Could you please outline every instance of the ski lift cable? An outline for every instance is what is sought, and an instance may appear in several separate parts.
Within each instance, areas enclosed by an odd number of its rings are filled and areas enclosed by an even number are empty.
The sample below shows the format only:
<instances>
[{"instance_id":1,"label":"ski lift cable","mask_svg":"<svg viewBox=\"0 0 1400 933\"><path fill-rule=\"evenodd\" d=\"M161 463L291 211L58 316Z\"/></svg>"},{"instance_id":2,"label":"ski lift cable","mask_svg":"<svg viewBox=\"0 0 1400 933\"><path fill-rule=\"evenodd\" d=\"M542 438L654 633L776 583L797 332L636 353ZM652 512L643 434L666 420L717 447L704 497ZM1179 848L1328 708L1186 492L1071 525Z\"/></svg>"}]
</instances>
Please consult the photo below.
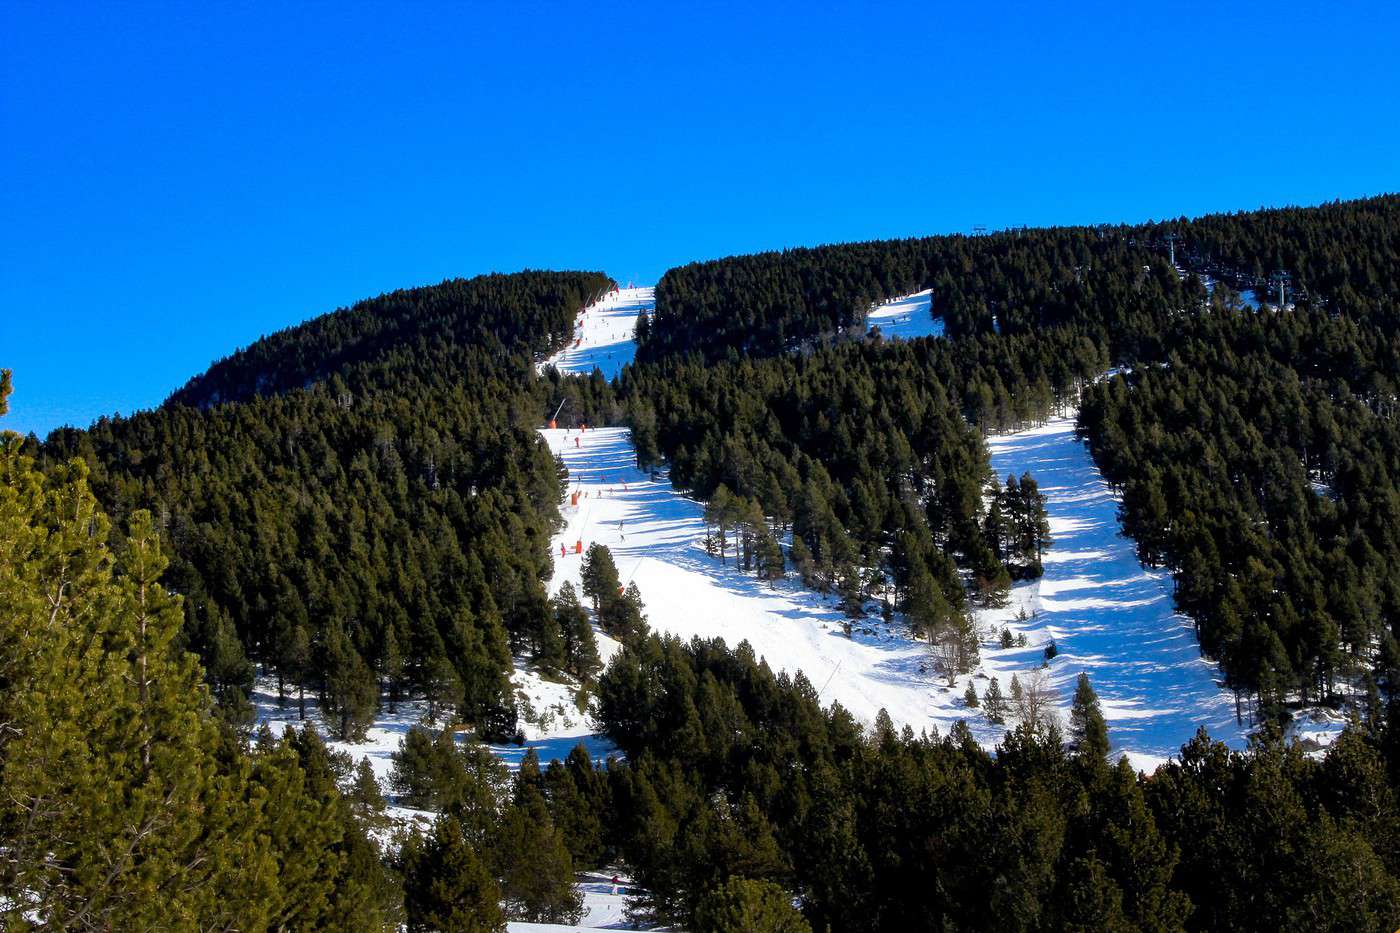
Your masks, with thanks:
<instances>
[{"instance_id":1,"label":"ski lift cable","mask_svg":"<svg viewBox=\"0 0 1400 933\"><path fill-rule=\"evenodd\" d=\"M816 694L819 700L824 691L831 681L839 671L845 660L841 659Z\"/></svg>"}]
</instances>

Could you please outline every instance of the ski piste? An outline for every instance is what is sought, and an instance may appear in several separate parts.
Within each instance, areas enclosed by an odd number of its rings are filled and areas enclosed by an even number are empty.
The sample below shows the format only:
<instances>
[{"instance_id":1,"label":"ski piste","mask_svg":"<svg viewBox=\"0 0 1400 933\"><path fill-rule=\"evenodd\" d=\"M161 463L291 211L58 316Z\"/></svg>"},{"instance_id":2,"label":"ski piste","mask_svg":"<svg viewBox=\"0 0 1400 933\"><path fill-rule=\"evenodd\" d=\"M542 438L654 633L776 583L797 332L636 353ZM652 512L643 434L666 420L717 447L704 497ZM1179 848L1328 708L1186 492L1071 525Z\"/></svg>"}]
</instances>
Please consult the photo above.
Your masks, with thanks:
<instances>
[{"instance_id":1,"label":"ski piste","mask_svg":"<svg viewBox=\"0 0 1400 933\"><path fill-rule=\"evenodd\" d=\"M996 475L1033 473L1047 496L1054 543L1044 558L1045 576L1014 586L1006 607L975 611L982 637L980 665L950 686L934 669L927 644L915 639L899 619L887 626L874 611L847 634L837 602L787 580L773 587L704 552L703 504L672 488L664 471L639 472L627 428L570 425L567 408L559 425L539 432L569 471L564 530L552 541L553 592L567 579L577 586L584 553L595 542L611 549L624 584L637 583L652 630L681 637L723 638L732 648L744 640L775 671L803 672L825 703L837 702L866 724L884 708L897 726L945 731L963 719L983 746L994 747L1006 732L962 701L969 682L982 694L994 676L1005 693L1012 675L1041 667L1051 639L1058 652L1048 667L1064 718L1078 673L1087 671L1101 699L1116 754L1126 754L1135 766L1148 771L1177 752L1201 725L1232 747L1244 746L1249 726L1236 722L1234 698L1216 664L1202 657L1189 621L1173 610L1169 575L1142 567L1131 542L1119 533L1116 501L1073 428L1073 413L1040 426L986 439ZM639 314L654 312L654 289L621 287L582 311L570 346L541 364L566 373L616 375L636 353L630 339ZM931 316L928 290L875 303L866 322L891 340L942 335L941 321ZM995 638L1003 627L1026 636L1025 646L1002 649ZM620 646L599 631L600 654L605 663ZM1336 730L1323 723L1319 736Z\"/></svg>"}]
</instances>

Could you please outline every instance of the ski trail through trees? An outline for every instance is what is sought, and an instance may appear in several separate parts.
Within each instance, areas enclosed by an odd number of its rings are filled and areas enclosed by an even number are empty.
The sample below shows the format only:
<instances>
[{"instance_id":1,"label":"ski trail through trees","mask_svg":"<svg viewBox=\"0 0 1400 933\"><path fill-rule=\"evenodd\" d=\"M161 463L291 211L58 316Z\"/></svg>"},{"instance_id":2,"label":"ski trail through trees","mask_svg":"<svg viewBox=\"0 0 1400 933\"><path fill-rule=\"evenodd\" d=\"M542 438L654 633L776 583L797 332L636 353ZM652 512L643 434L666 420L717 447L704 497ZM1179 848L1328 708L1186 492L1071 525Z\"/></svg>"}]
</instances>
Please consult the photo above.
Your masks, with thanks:
<instances>
[{"instance_id":1,"label":"ski trail through trees","mask_svg":"<svg viewBox=\"0 0 1400 933\"><path fill-rule=\"evenodd\" d=\"M1237 747L1246 733L1234 720L1233 694L1218 685L1219 670L1201 656L1189 621L1172 610L1170 577L1141 567L1130 541L1119 535L1115 501L1068 418L1041 427L987 439L997 475L1031 471L1044 491L1055 542L1044 558L1045 577L1014 587L1007 607L977 612L983 635L980 666L950 687L934 670L927 643L916 641L901 622L886 626L874 612L846 637L835 602L787 580L774 588L704 552L703 505L675 491L664 474L649 475L635 469L635 454L626 428L541 430L542 437L569 469L571 495L562 506L567 526L553 541L554 591L567 579L578 585L584 550L596 542L612 550L623 584L637 583L653 630L682 637L722 638L732 647L745 640L774 671L803 672L825 703L838 702L867 724L884 708L898 726L945 731L962 718L988 748L1006 731L963 703L969 681L981 695L995 676L1004 695L1012 677L1040 667L1051 638L1059 651L1049 666L1061 710L1066 711L1078 672L1087 671L1102 701L1115 752L1128 752L1136 765L1147 768L1177 752L1200 726ZM654 307L652 289L623 289L585 310L573 344L545 364L586 375L596 365L610 378L632 357L631 335L638 315ZM1026 646L1002 649L996 639L1002 627L1026 636ZM600 651L605 662L619 646L599 633ZM926 302L923 294L893 301Z\"/></svg>"},{"instance_id":2,"label":"ski trail through trees","mask_svg":"<svg viewBox=\"0 0 1400 933\"><path fill-rule=\"evenodd\" d=\"M1171 575L1145 568L1137 560L1134 545L1118 531L1117 502L1075 431L1073 418L1057 418L1040 427L987 439L993 467L1000 478L1030 470L1045 495L1054 544L1044 557L1044 577L1018 588L1019 603L1035 616L1027 624L1041 644L1053 638L1059 654L1050 664L1062 700L1068 701L1079 671L1087 672L1101 700L1114 748L1131 751L1140 766L1176 753L1200 725L1207 727L1212 736L1240 748L1247 730L1235 723L1234 694L1218 685L1223 676L1216 665L1201 656L1191 620L1173 610Z\"/></svg>"}]
</instances>

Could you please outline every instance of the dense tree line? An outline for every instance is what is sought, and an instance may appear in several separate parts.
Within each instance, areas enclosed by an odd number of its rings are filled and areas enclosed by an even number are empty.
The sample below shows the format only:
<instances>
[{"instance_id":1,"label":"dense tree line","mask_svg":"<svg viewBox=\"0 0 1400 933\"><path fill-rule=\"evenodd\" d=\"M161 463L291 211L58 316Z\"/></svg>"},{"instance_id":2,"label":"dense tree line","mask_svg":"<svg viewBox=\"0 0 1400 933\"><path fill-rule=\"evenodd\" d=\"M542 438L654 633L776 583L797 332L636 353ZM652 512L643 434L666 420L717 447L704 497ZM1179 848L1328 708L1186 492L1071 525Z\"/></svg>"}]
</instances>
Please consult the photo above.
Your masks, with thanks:
<instances>
[{"instance_id":1,"label":"dense tree line","mask_svg":"<svg viewBox=\"0 0 1400 933\"><path fill-rule=\"evenodd\" d=\"M183 607L159 584L166 562L151 514L135 510L121 529L113 529L88 486L86 466L77 460L41 472L13 434L0 435L0 811L0 924L7 929L370 929L391 927L399 913L397 885L329 769L326 748L309 729L277 740L266 734L251 748L216 716L196 659L179 646ZM8 373L0 375L0 415L8 384Z\"/></svg>"},{"instance_id":2,"label":"dense tree line","mask_svg":"<svg viewBox=\"0 0 1400 933\"><path fill-rule=\"evenodd\" d=\"M566 672L595 667L596 661L559 651L579 634L561 629L571 618L551 608L541 583L553 572L546 544L558 521L562 469L534 433L547 386L532 374L535 359L565 340L579 307L608 284L600 274L526 273L486 277L386 295L272 336L216 365L156 410L53 433L39 451L46 464L81 457L91 466L93 490L118 522L138 508L150 509L175 553L164 583L185 597L185 641L200 654L227 713L240 720L251 676L250 658L270 665L280 684L317 690L336 734L360 734L385 694L391 703L410 690L486 733L509 736L516 718L507 679L514 653Z\"/></svg>"},{"instance_id":3,"label":"dense tree line","mask_svg":"<svg viewBox=\"0 0 1400 933\"><path fill-rule=\"evenodd\" d=\"M1221 661L1237 689L1275 707L1287 695L1304 702L1362 689L1368 677L1394 688L1396 622L1389 580L1397 525L1387 502L1393 493L1389 435L1393 430L1400 257L1400 197L1112 227L1062 228L841 245L696 263L670 272L658 287L658 311L644 328L640 366L623 377L642 388L630 414L641 451L673 460L673 477L706 496L718 481L771 509L778 497L733 478L734 446L752 448L760 471L782 476L763 456L777 437L781 459L804 454L826 465L835 446L873 464L872 476L900 476L863 439L908 434L896 419L862 425L853 412L881 410L876 393L896 397L907 377L897 369L901 354L941 354L958 364L935 374L953 403L972 423L996 430L1043 412L1085 372L1084 362L1123 364L1132 374L1092 389L1082 424L1106 473L1124 491L1124 521L1146 562L1169 565L1178 572L1180 605L1195 618L1206 650ZM927 287L950 338L929 350L855 343L860 315L872 300ZM870 377L870 392L827 392L828 418L852 421L833 446L822 432L791 427L796 401L759 399L771 368L774 382L801 380L805 360L815 368L852 369ZM1296 313L1277 323L1255 317L1229 286L1263 289L1276 269L1289 272ZM974 347L1005 359L1024 339L1042 361L994 365L1001 384L965 356ZM878 543L856 509L840 509L836 521L857 541ZM988 581L997 562L974 557L979 547L952 547L952 556ZM834 481L849 492L860 472L841 469ZM990 540L991 552L1010 573L1015 566ZM1063 352L1071 337L1082 341L1082 352ZM1172 236L1178 267L1165 261ZM774 354L801 348L799 360ZM1319 500L1309 482L1329 487ZM730 441L724 425L742 426Z\"/></svg>"},{"instance_id":4,"label":"dense tree line","mask_svg":"<svg viewBox=\"0 0 1400 933\"><path fill-rule=\"evenodd\" d=\"M946 333L953 337L1034 332L1061 325L1075 325L1089 336L1128 347L1138 334L1150 335L1165 309L1184 307L1191 285L1178 278L1145 229L1103 226L1012 231L981 237L947 236L850 244L734 257L668 270L656 287L656 312L639 330L638 359L644 363L693 352L715 361L731 355L768 356L864 333L866 312L879 299L932 288L932 312L943 319Z\"/></svg>"},{"instance_id":5,"label":"dense tree line","mask_svg":"<svg viewBox=\"0 0 1400 933\"><path fill-rule=\"evenodd\" d=\"M1221 659L1235 686L1276 710L1286 700L1331 701L1379 683L1393 690L1400 681L1400 588L1393 570L1400 558L1400 432L1393 414L1400 378L1400 339L1366 325L1317 313L1206 316L1180 325L1165 365L1139 367L1085 392L1080 423L1107 478L1122 489L1122 521L1145 563L1170 567L1177 578L1177 603L1195 619L1203 647Z\"/></svg>"},{"instance_id":6,"label":"dense tree line","mask_svg":"<svg viewBox=\"0 0 1400 933\"><path fill-rule=\"evenodd\" d=\"M1295 297L1339 314L1393 327L1399 321L1397 302L1400 291L1400 194L1306 207L1291 207L1172 220L1149 226L1147 235L1162 243L1167 235L1177 235L1176 250L1180 264L1195 271L1217 275L1240 287L1250 287L1266 292L1270 301L1277 301L1272 281L1275 272L1287 272L1290 278L1284 291L1287 299Z\"/></svg>"},{"instance_id":7,"label":"dense tree line","mask_svg":"<svg viewBox=\"0 0 1400 933\"><path fill-rule=\"evenodd\" d=\"M436 371L469 350L497 360L501 369L521 363L520 355L542 355L559 348L572 334L576 313L612 285L602 273L525 272L446 280L438 285L394 291L312 319L268 336L216 363L172 395L168 404L201 407L300 389L362 363L388 363L380 371L395 380L411 376L430 379L442 374Z\"/></svg>"},{"instance_id":8,"label":"dense tree line","mask_svg":"<svg viewBox=\"0 0 1400 933\"><path fill-rule=\"evenodd\" d=\"M1010 731L993 755L981 749L961 726L945 737L896 732L884 718L865 731L838 705L825 710L806 678L772 674L747 647L650 637L631 641L600 681L601 722L626 757L598 767L579 749L537 779L552 820L579 868L624 859L636 879L634 913L683 928L704 929L720 891L743 882L765 882L796 897L813 930L1279 930L1390 930L1400 918L1400 806L1396 798L1400 744L1380 709L1371 709L1319 760L1269 734L1247 752L1234 752L1200 734L1151 777L1105 761L1109 741L1092 687L1081 677L1064 736L1054 715L1007 712ZM790 929L782 916L754 929Z\"/></svg>"},{"instance_id":9,"label":"dense tree line","mask_svg":"<svg viewBox=\"0 0 1400 933\"><path fill-rule=\"evenodd\" d=\"M1014 578L1040 575L1040 553L1049 541L1044 502L1032 477L1010 478L1006 489L992 476L980 432L1019 427L1046 417L1077 394L1079 386L1106 364L1095 342L1068 328L1051 339L989 334L960 341L846 342L805 353L707 363L695 354L627 368L618 382L641 467L667 462L673 484L707 500L708 548L724 561L731 545L738 566L768 581L793 570L813 589L838 593L849 617L861 618L871 596L904 612L915 632L946 649L960 671L972 663L975 643L967 616L967 590L960 567L970 573L973 598L987 605L999 601Z\"/></svg>"}]
</instances>

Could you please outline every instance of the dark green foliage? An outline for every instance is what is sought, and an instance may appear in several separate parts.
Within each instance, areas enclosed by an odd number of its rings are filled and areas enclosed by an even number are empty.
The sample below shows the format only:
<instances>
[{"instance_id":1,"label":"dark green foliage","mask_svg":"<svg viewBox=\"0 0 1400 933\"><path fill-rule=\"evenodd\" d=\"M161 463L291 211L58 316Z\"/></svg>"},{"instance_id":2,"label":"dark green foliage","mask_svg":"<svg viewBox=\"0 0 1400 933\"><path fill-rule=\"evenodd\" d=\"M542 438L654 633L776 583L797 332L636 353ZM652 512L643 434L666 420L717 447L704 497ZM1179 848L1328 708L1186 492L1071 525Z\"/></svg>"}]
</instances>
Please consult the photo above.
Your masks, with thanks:
<instances>
[{"instance_id":1,"label":"dark green foliage","mask_svg":"<svg viewBox=\"0 0 1400 933\"><path fill-rule=\"evenodd\" d=\"M792 905L792 897L777 884L735 877L704 895L697 905L693 929L698 933L811 933L811 926Z\"/></svg>"},{"instance_id":2,"label":"dark green foliage","mask_svg":"<svg viewBox=\"0 0 1400 933\"><path fill-rule=\"evenodd\" d=\"M381 825L385 822L384 813L387 803L368 758L362 758L356 768L352 782L346 794L346 798L358 819L366 825Z\"/></svg>"},{"instance_id":3,"label":"dark green foliage","mask_svg":"<svg viewBox=\"0 0 1400 933\"><path fill-rule=\"evenodd\" d=\"M404 878L404 904L408 930L412 933L499 933L505 929L505 918L499 903L501 895L498 884L465 833L459 821L451 816L441 816L435 823L430 837L424 839L416 833L404 839L400 853L401 870Z\"/></svg>"},{"instance_id":4,"label":"dark green foliage","mask_svg":"<svg viewBox=\"0 0 1400 933\"><path fill-rule=\"evenodd\" d=\"M582 903L575 887L571 842L597 855L601 848L596 829L591 840L556 829L552 812L559 812L576 835L586 814L573 812L571 808L587 806L590 790L580 791L572 779L578 764L571 762L567 795L561 791L561 777L544 778L533 749L526 756L512 786L503 767L483 745L457 742L449 732L433 735L416 728L409 731L396 757L392 785L405 805L442 811L431 841L408 840L404 846L405 901L410 920L431 926L430 916L445 917L456 909L462 916L457 922L495 922L502 914L485 912L471 900L491 894L493 907L501 901L507 919L551 923L576 923ZM560 793L552 809L544 794L550 789ZM488 892L479 877L491 878ZM585 759L586 779L592 775Z\"/></svg>"},{"instance_id":5,"label":"dark green foliage","mask_svg":"<svg viewBox=\"0 0 1400 933\"><path fill-rule=\"evenodd\" d=\"M525 783L532 778L523 766L517 778L516 799L506 810L500 821L491 854L509 919L539 923L575 924L583 911L581 896L574 886L574 867L572 855L564 834L555 827L544 797L538 787ZM533 779L541 784L537 759L533 769Z\"/></svg>"},{"instance_id":6,"label":"dark green foliage","mask_svg":"<svg viewBox=\"0 0 1400 933\"><path fill-rule=\"evenodd\" d=\"M1092 723L1097 702L1083 682L1075 703L1073 756L1054 729L1028 722L1011 731L994 756L983 752L962 725L945 738L898 734L885 715L864 735L838 706L824 712L806 680L772 675L744 644L732 652L716 642L650 639L627 646L600 680L601 719L629 762L609 768L611 829L639 888L638 913L687 929L711 929L714 892L739 878L768 882L769 904L784 903L775 892L794 891L812 928L849 931L970 929L1195 930L1357 929L1383 931L1400 921L1394 785L1385 772L1380 735L1350 732L1320 762L1273 744L1240 754L1200 737L1152 778L1139 777L1124 759L1115 769L1102 762L1108 739ZM579 760L570 769L595 783L602 775ZM1038 688L1034 670L1019 691L1023 701ZM992 684L982 703L986 710L999 690Z\"/></svg>"},{"instance_id":7,"label":"dark green foliage","mask_svg":"<svg viewBox=\"0 0 1400 933\"><path fill-rule=\"evenodd\" d=\"M322 684L322 709L334 736L345 741L354 741L362 739L378 707L378 680L338 625L332 624L327 630L322 668L325 672Z\"/></svg>"},{"instance_id":8,"label":"dark green foliage","mask_svg":"<svg viewBox=\"0 0 1400 933\"><path fill-rule=\"evenodd\" d=\"M1081 673L1078 678L1070 712L1070 743L1077 755L1084 761L1102 763L1109 752L1109 742L1107 724L1100 707L1099 701L1086 673Z\"/></svg>"},{"instance_id":9,"label":"dark green foliage","mask_svg":"<svg viewBox=\"0 0 1400 933\"><path fill-rule=\"evenodd\" d=\"M1399 378L1400 336L1392 330L1302 310L1285 315L1243 314L1205 316L1176 324L1169 365L1138 368L1086 391L1079 422L1106 477L1122 489L1121 519L1144 561L1173 570L1178 605L1195 621L1203 649L1220 660L1237 692L1255 697L1266 712L1291 699L1304 703L1334 699L1339 682L1366 674L1397 684L1386 668L1383 647L1400 629L1400 593L1391 570L1400 558L1400 511L1395 507L1400 439L1389 401Z\"/></svg>"},{"instance_id":10,"label":"dark green foliage","mask_svg":"<svg viewBox=\"0 0 1400 933\"><path fill-rule=\"evenodd\" d=\"M1097 332L1141 313L1153 296L1144 293L1141 269L1149 266L1148 284L1171 289L1171 269L1144 239L1134 239L1127 227L1079 227L1003 233L979 238L952 236L847 244L734 257L670 269L657 284L657 311L637 352L643 362L698 351L714 362L732 355L771 356L837 339L860 337L872 302L932 287L934 313L942 317L948 334L959 337L999 332L1008 334L1072 323ZM1104 269L1133 270L1124 280L1098 274Z\"/></svg>"},{"instance_id":11,"label":"dark green foliage","mask_svg":"<svg viewBox=\"0 0 1400 933\"><path fill-rule=\"evenodd\" d=\"M1181 606L1197 622L1203 648L1222 663L1232 685L1275 722L1289 703L1337 702L1338 684L1369 675L1379 684L1400 684L1400 587L1392 586L1400 516L1392 506L1400 325L1400 196L1365 200L1124 227L1066 228L852 244L737 257L672 269L658 286L658 306L634 366L620 381L625 399L647 403L647 425L679 485L707 498L721 485L773 515L793 515L793 560L806 583L829 592L847 561L871 566L891 547L897 589L907 583L897 545L906 531L972 571L973 598L995 603L1009 578L1037 576L1048 533L1037 488L1023 477L994 488L994 506L982 516L975 488L986 480L981 450L960 436L961 417L929 425L947 407L986 431L1040 418L1077 393L1111 358L1129 371L1087 387L1080 423L1107 478L1121 492L1123 524L1146 563L1172 569ZM858 338L869 301L928 287L949 338L894 345ZM1230 288L1265 289L1270 272L1283 267L1293 276L1289 313L1249 313ZM1179 271L1165 260L1168 233L1178 236ZM933 573L959 601L951 574Z\"/></svg>"},{"instance_id":12,"label":"dark green foliage","mask_svg":"<svg viewBox=\"0 0 1400 933\"><path fill-rule=\"evenodd\" d=\"M582 591L584 596L591 600L595 613L600 613L608 600L622 595L622 588L617 569L610 552L606 546L597 543L590 545L584 556L581 572Z\"/></svg>"},{"instance_id":13,"label":"dark green foliage","mask_svg":"<svg viewBox=\"0 0 1400 933\"><path fill-rule=\"evenodd\" d=\"M602 598L598 616L600 625L604 631L614 638L625 643L645 636L648 631L641 595L635 583L631 583L622 594L613 593Z\"/></svg>"},{"instance_id":14,"label":"dark green foliage","mask_svg":"<svg viewBox=\"0 0 1400 933\"><path fill-rule=\"evenodd\" d=\"M707 548L723 561L774 580L783 572L774 529L792 532L791 563L805 584L825 593L837 591L850 618L862 616L869 583L856 569L880 569L887 551L898 601L920 566L932 576L951 612L966 602L958 567L973 568L980 603L1001 602L1012 578L1039 575L1039 553L1050 543L1042 498L1032 479L1010 497L994 494L989 509L982 502L991 475L980 433L967 419L988 430L1046 417L1059 400L1074 397L1081 382L1107 364L1101 350L1078 334L1067 332L1045 340L989 335L953 344L936 340L894 345L843 344L804 355L732 360L707 365L694 355L627 368L619 383L624 402L645 406L655 419L656 446L668 457L672 482L706 500Z\"/></svg>"},{"instance_id":15,"label":"dark green foliage","mask_svg":"<svg viewBox=\"0 0 1400 933\"><path fill-rule=\"evenodd\" d=\"M219 362L171 396L172 404L204 407L266 395L281 395L365 364L375 364L402 375L427 373L438 361L478 349L489 355L540 354L558 348L572 332L576 312L607 289L610 281L600 273L523 272L447 280L437 285L391 292L277 332Z\"/></svg>"},{"instance_id":16,"label":"dark green foliage","mask_svg":"<svg viewBox=\"0 0 1400 933\"><path fill-rule=\"evenodd\" d=\"M224 632L229 621L247 658L275 666L280 682L314 687L330 701L336 731L355 735L377 702L377 678L386 681L392 695L435 691L463 722L503 732L513 716L506 682L512 641L521 650L554 652L555 643L534 638L550 613L542 582L552 570L546 544L558 521L558 466L535 433L549 387L533 374L533 361L565 340L578 307L608 285L597 273L530 273L449 282L382 296L265 338L194 379L159 410L53 433L40 452L49 464L77 455L89 462L97 495L120 521L138 506L152 509L175 552L165 583L186 596L187 640L208 661L216 692L235 718L247 678ZM449 658L458 683L449 684L439 658Z\"/></svg>"},{"instance_id":17,"label":"dark green foliage","mask_svg":"<svg viewBox=\"0 0 1400 933\"><path fill-rule=\"evenodd\" d=\"M1003 724L1008 710L1006 698L1002 694L998 679L993 677L987 688L983 701L983 708L990 722L994 724Z\"/></svg>"},{"instance_id":18,"label":"dark green foliage","mask_svg":"<svg viewBox=\"0 0 1400 933\"><path fill-rule=\"evenodd\" d=\"M577 594L571 582L565 580L553 601L553 621L559 632L562 645L562 669L583 683L591 682L601 667L595 638L587 613L578 601Z\"/></svg>"},{"instance_id":19,"label":"dark green foliage","mask_svg":"<svg viewBox=\"0 0 1400 933\"><path fill-rule=\"evenodd\" d=\"M34 923L70 929L391 929L395 895L378 853L337 786L341 766L312 734L290 733L278 742L265 730L252 749L217 716L196 657L181 646L182 599L158 585L167 564L152 514L133 511L126 535L109 535L111 527L86 485L87 469L77 460L41 474L22 452L19 437L0 437L0 631L0 865L0 927L26 930ZM9 385L0 379L0 406Z\"/></svg>"},{"instance_id":20,"label":"dark green foliage","mask_svg":"<svg viewBox=\"0 0 1400 933\"><path fill-rule=\"evenodd\" d=\"M574 748L564 762L553 762L543 776L541 784L549 807L552 821L562 837L577 870L588 870L605 864L615 853L606 829L615 821L611 812L610 791L607 774L594 768L584 747L580 745Z\"/></svg>"}]
</instances>

